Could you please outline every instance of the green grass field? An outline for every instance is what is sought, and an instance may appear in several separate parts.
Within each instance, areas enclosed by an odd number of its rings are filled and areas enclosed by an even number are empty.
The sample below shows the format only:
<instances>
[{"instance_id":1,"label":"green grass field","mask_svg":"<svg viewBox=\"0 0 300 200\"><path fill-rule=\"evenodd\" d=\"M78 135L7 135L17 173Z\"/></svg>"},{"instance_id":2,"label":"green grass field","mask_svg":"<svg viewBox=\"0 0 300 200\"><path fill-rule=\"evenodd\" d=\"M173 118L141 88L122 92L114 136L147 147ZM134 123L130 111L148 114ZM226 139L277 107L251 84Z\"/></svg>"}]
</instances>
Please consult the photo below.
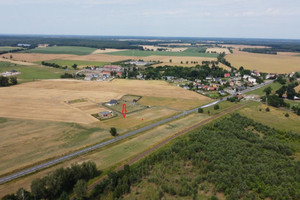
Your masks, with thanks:
<instances>
[{"instance_id":1,"label":"green grass field","mask_svg":"<svg viewBox=\"0 0 300 200\"><path fill-rule=\"evenodd\" d=\"M14 70L21 72L21 74L17 76L19 84L20 83L26 82L43 79L56 79L60 78L60 76L66 72L65 70L56 68L37 66L22 66L14 64L7 62L0 62L0 73L2 72ZM74 71L70 70L69 69L68 73L72 73Z\"/></svg>"},{"instance_id":2,"label":"green grass field","mask_svg":"<svg viewBox=\"0 0 300 200\"><path fill-rule=\"evenodd\" d=\"M190 47L184 51L182 52L196 53L205 53L206 49L208 48L205 47Z\"/></svg>"},{"instance_id":3,"label":"green grass field","mask_svg":"<svg viewBox=\"0 0 300 200\"><path fill-rule=\"evenodd\" d=\"M268 85L253 91L248 92L247 94L253 94L261 96L264 96L265 94L265 92L263 92L264 89L270 86L272 89L272 93L273 93L281 87L283 86L281 84L277 82L274 82Z\"/></svg>"},{"instance_id":4,"label":"green grass field","mask_svg":"<svg viewBox=\"0 0 300 200\"><path fill-rule=\"evenodd\" d=\"M286 131L291 131L295 133L299 133L300 135L300 117L295 114L294 113L283 110L269 106L271 112L267 112L264 110L268 107L266 105L256 102L254 102L244 107L238 111L239 113L260 123L265 124L276 129ZM285 117L285 113L289 113L289 117ZM261 109L261 111L258 110Z\"/></svg>"},{"instance_id":5,"label":"green grass field","mask_svg":"<svg viewBox=\"0 0 300 200\"><path fill-rule=\"evenodd\" d=\"M26 50L22 52L29 53L34 53L51 54L67 54L82 55L86 55L91 54L94 50L95 52L96 48L85 47L73 46L56 46L52 47L36 48L35 49L27 50Z\"/></svg>"},{"instance_id":6,"label":"green grass field","mask_svg":"<svg viewBox=\"0 0 300 200\"><path fill-rule=\"evenodd\" d=\"M22 49L20 47L16 47L4 46L0 46L0 52L5 51L13 50L18 49Z\"/></svg>"},{"instance_id":7,"label":"green grass field","mask_svg":"<svg viewBox=\"0 0 300 200\"><path fill-rule=\"evenodd\" d=\"M88 61L72 60L49 60L45 62L51 63L55 63L59 65L64 66L72 67L72 65L77 64L79 67L83 68L81 67L92 66L103 66L107 64L107 62ZM41 64L41 62L36 62L39 64Z\"/></svg>"},{"instance_id":8,"label":"green grass field","mask_svg":"<svg viewBox=\"0 0 300 200\"><path fill-rule=\"evenodd\" d=\"M179 56L198 57L214 57L214 58L218 56L218 54L214 54L200 53L192 51L175 52L157 51L148 51L132 50L128 50L126 51L121 51L106 53L104 54L123 56L137 56L141 57L154 56Z\"/></svg>"}]
</instances>

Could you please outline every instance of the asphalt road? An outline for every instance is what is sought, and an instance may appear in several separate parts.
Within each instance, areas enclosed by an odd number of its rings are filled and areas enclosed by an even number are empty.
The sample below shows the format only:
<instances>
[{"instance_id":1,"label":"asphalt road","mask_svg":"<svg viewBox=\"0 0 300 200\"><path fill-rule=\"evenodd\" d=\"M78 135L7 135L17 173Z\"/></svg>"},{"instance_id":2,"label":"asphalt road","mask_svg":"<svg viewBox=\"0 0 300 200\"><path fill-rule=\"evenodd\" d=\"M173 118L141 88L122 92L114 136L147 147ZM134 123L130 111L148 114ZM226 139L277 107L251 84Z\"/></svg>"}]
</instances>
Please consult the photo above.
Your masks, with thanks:
<instances>
[{"instance_id":1,"label":"asphalt road","mask_svg":"<svg viewBox=\"0 0 300 200\"><path fill-rule=\"evenodd\" d=\"M62 162L83 154L87 153L94 150L105 146L111 144L129 137L144 131L146 131L155 127L159 126L163 124L184 116L191 113L199 111L198 110L198 108L194 108L196 109L189 110L177 115L160 121L155 123L125 134L114 138L104 142L79 150L61 157L57 158L35 166L29 168L12 174L4 177L0 178L0 184L6 183L7 182L43 169ZM245 90L240 92L241 93L243 94L248 92L259 88L269 84L273 82L273 80L271 81L267 81L267 82ZM228 98L223 98L222 100L218 100L200 107L200 108L204 108L212 106L226 100Z\"/></svg>"}]
</instances>

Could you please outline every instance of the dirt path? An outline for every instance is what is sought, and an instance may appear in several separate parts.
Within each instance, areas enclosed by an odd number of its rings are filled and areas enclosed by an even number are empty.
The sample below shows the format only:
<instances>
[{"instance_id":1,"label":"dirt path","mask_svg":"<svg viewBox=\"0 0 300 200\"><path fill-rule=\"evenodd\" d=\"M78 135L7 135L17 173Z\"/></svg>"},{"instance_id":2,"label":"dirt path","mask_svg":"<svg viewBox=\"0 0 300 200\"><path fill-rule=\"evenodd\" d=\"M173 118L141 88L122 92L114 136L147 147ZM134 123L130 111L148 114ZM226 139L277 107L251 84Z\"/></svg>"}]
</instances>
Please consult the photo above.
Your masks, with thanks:
<instances>
[{"instance_id":1,"label":"dirt path","mask_svg":"<svg viewBox=\"0 0 300 200\"><path fill-rule=\"evenodd\" d=\"M136 162L150 154L167 143L172 140L176 138L201 126L211 121L224 115L232 112L244 106L249 104L251 102L247 102L249 103L237 105L230 108L218 114L208 118L194 125L179 132L178 132L174 135L164 140L163 141L144 152L138 155L134 158L125 164L130 165ZM106 175L94 183L89 186L88 188L89 192L91 190L97 185L103 181L106 177L107 179L107 175ZM117 172L123 169L124 167L124 165L121 166L115 169L116 173Z\"/></svg>"}]
</instances>

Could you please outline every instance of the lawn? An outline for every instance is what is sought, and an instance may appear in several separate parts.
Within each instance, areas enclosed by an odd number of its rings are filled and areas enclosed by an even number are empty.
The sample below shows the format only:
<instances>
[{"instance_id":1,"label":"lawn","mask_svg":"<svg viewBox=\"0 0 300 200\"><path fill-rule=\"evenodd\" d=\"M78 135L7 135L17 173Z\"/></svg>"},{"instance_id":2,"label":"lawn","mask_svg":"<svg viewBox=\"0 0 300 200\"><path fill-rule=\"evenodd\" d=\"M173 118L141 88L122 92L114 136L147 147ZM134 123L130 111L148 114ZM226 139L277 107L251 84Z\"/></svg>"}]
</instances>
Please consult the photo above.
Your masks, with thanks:
<instances>
[{"instance_id":1,"label":"lawn","mask_svg":"<svg viewBox=\"0 0 300 200\"><path fill-rule=\"evenodd\" d=\"M237 112L250 118L260 123L262 123L274 128L285 131L291 131L295 133L299 133L300 135L300 117L293 113L269 106L270 110L270 112L266 112L265 110L267 106L263 104L256 102L255 102L242 108L238 111ZM285 117L285 113L289 113L289 117ZM261 111L258 110L261 109Z\"/></svg>"},{"instance_id":2,"label":"lawn","mask_svg":"<svg viewBox=\"0 0 300 200\"><path fill-rule=\"evenodd\" d=\"M79 68L81 68L89 66L103 66L107 64L107 62L88 61L72 60L48 60L45 62L50 63L55 63L62 66L68 66L69 68L73 66L71 65L77 64ZM43 62L38 62L36 63L40 64Z\"/></svg>"},{"instance_id":3,"label":"lawn","mask_svg":"<svg viewBox=\"0 0 300 200\"><path fill-rule=\"evenodd\" d=\"M82 55L86 55L90 54L96 50L96 48L85 47L73 46L52 46L54 47L49 47L37 48L29 50L26 50L22 52L30 53L34 53L51 54L65 54Z\"/></svg>"},{"instance_id":4,"label":"lawn","mask_svg":"<svg viewBox=\"0 0 300 200\"><path fill-rule=\"evenodd\" d=\"M0 62L0 72L2 72L14 70L21 72L21 74L17 76L19 82L26 82L43 79L59 79L61 75L65 73L66 71L62 69L53 68L49 67L35 66L23 66L6 62ZM68 73L73 73L69 71Z\"/></svg>"},{"instance_id":5,"label":"lawn","mask_svg":"<svg viewBox=\"0 0 300 200\"><path fill-rule=\"evenodd\" d=\"M191 47L187 48L184 52L197 53L205 53L205 52L207 48L205 47Z\"/></svg>"},{"instance_id":6,"label":"lawn","mask_svg":"<svg viewBox=\"0 0 300 200\"><path fill-rule=\"evenodd\" d=\"M197 57L210 57L215 58L219 55L218 54L214 54L200 53L192 51L175 52L161 51L150 51L132 50L128 50L126 51L122 51L106 53L104 54L123 56L136 56L140 57L155 56L178 56Z\"/></svg>"},{"instance_id":7,"label":"lawn","mask_svg":"<svg viewBox=\"0 0 300 200\"><path fill-rule=\"evenodd\" d=\"M276 90L277 90L283 86L281 84L277 82L274 82L268 85L253 91L251 91L245 94L253 94L261 96L264 96L265 94L265 92L263 90L268 87L271 87L272 89L273 94Z\"/></svg>"}]
</instances>

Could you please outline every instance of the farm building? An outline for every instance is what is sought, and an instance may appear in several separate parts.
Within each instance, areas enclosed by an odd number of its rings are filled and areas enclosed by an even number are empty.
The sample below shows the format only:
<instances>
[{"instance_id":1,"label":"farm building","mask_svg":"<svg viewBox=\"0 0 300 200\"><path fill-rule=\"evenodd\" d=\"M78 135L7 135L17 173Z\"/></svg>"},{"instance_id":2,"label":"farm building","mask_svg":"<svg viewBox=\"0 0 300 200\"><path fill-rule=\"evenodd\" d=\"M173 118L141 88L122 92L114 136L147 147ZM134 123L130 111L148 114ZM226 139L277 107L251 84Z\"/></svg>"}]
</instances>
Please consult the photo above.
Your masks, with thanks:
<instances>
[{"instance_id":1,"label":"farm building","mask_svg":"<svg viewBox=\"0 0 300 200\"><path fill-rule=\"evenodd\" d=\"M111 99L113 100L111 100L106 104L110 106L117 105L118 104L117 100Z\"/></svg>"},{"instance_id":2,"label":"farm building","mask_svg":"<svg viewBox=\"0 0 300 200\"><path fill-rule=\"evenodd\" d=\"M102 111L104 112L100 112L97 114L101 117L111 117L112 115L112 111Z\"/></svg>"}]
</instances>

